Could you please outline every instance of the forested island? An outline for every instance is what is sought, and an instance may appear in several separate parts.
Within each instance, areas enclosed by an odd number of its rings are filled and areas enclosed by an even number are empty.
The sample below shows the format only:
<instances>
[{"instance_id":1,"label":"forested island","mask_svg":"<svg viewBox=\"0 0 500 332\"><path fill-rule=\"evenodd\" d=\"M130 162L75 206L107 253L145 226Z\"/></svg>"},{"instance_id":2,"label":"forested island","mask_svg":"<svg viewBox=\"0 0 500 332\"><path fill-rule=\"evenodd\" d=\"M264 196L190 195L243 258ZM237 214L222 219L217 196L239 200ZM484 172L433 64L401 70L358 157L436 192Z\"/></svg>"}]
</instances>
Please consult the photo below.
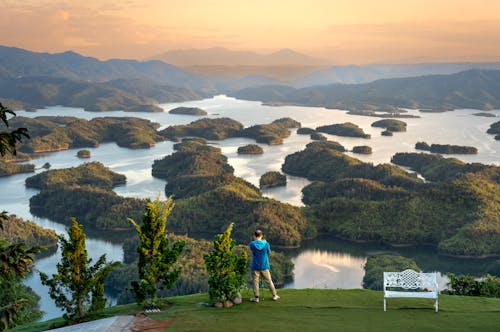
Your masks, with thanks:
<instances>
[{"instance_id":1,"label":"forested island","mask_svg":"<svg viewBox=\"0 0 500 332\"><path fill-rule=\"evenodd\" d=\"M0 177L7 176L20 173L30 173L35 171L35 165L33 164L19 164L17 163L0 161Z\"/></svg>"},{"instance_id":2,"label":"forested island","mask_svg":"<svg viewBox=\"0 0 500 332\"><path fill-rule=\"evenodd\" d=\"M120 147L135 148L148 148L155 145L155 143L164 139L157 132L158 124L145 119L127 117L119 118L111 117L95 118L89 121L72 117L60 117L42 116L33 118L19 117L15 117L10 121L12 126L19 127L24 127L28 129L30 135L30 139L23 143L19 144L19 151L27 153L50 152L55 151L66 150L72 148L95 147L104 142L116 142Z\"/></svg>"},{"instance_id":3,"label":"forested island","mask_svg":"<svg viewBox=\"0 0 500 332\"><path fill-rule=\"evenodd\" d=\"M354 146L352 150L353 153L360 154L372 154L372 148L369 146Z\"/></svg>"},{"instance_id":4,"label":"forested island","mask_svg":"<svg viewBox=\"0 0 500 332\"><path fill-rule=\"evenodd\" d=\"M261 189L274 187L281 186L285 186L287 182L286 177L285 175L279 172L274 171L270 171L263 174L260 178L259 182L259 186Z\"/></svg>"},{"instance_id":5,"label":"forested island","mask_svg":"<svg viewBox=\"0 0 500 332\"><path fill-rule=\"evenodd\" d=\"M496 136L495 137L496 140L500 140L500 121L498 121L490 125L490 127L487 131L488 134L492 134Z\"/></svg>"},{"instance_id":6,"label":"forested island","mask_svg":"<svg viewBox=\"0 0 500 332\"><path fill-rule=\"evenodd\" d=\"M387 131L394 132L405 132L407 129L407 124L404 122L399 120L393 119L386 119L382 120L376 121L371 124L372 127L377 127L386 129Z\"/></svg>"},{"instance_id":7,"label":"forested island","mask_svg":"<svg viewBox=\"0 0 500 332\"><path fill-rule=\"evenodd\" d=\"M207 115L208 113L204 110L200 108L196 107L179 107L169 110L169 113L174 114L188 115L201 116Z\"/></svg>"},{"instance_id":8,"label":"forested island","mask_svg":"<svg viewBox=\"0 0 500 332\"><path fill-rule=\"evenodd\" d=\"M258 145L254 144L250 144L240 147L238 147L237 152L239 154L263 154L264 152L263 148Z\"/></svg>"},{"instance_id":9,"label":"forested island","mask_svg":"<svg viewBox=\"0 0 500 332\"><path fill-rule=\"evenodd\" d=\"M260 124L244 128L242 124L229 118L220 118L212 119L204 118L185 125L170 126L160 131L159 134L168 139L178 139L179 137L192 136L215 140L220 140L232 137L243 137L255 139L256 142L271 145L282 144L284 138L288 137L291 133L287 128L296 128L300 127L300 123L292 119L288 118L278 119L269 124Z\"/></svg>"},{"instance_id":10,"label":"forested island","mask_svg":"<svg viewBox=\"0 0 500 332\"><path fill-rule=\"evenodd\" d=\"M477 148L470 146L462 146L446 144L432 144L430 145L425 142L417 142L414 149L428 151L433 153L446 154L477 154Z\"/></svg>"},{"instance_id":11,"label":"forested island","mask_svg":"<svg viewBox=\"0 0 500 332\"><path fill-rule=\"evenodd\" d=\"M365 133L360 127L355 124L350 122L345 122L347 123L329 125L317 127L316 130L324 133L333 135L351 137L370 138L370 135Z\"/></svg>"},{"instance_id":12,"label":"forested island","mask_svg":"<svg viewBox=\"0 0 500 332\"><path fill-rule=\"evenodd\" d=\"M414 176L390 164L372 165L347 156L338 151L317 144L287 156L282 168L286 173L318 181L304 188L304 202L309 205L303 210L309 226L313 225L319 233L328 233L343 238L355 241L373 241L401 245L431 244L437 246L442 253L465 256L477 256L498 255L500 251L500 234L495 230L498 226L500 211L500 167L479 164L463 165L453 160L447 161L457 165L454 172L449 167L437 168L432 164L431 159L417 159L422 167L442 181L436 184L424 183ZM438 163L442 157L434 155ZM402 157L392 158L395 163ZM442 174L439 170L447 172Z\"/></svg>"}]
</instances>

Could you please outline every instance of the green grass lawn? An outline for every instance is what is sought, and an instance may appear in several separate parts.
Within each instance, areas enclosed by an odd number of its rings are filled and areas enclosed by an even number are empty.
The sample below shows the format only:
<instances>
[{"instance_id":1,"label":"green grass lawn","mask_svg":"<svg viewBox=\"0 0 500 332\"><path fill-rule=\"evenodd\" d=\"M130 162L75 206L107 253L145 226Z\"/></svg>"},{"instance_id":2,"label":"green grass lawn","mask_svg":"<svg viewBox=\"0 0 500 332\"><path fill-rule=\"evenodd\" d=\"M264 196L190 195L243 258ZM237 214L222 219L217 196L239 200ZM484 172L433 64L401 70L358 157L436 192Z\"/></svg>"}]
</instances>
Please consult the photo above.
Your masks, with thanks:
<instances>
[{"instance_id":1,"label":"green grass lawn","mask_svg":"<svg viewBox=\"0 0 500 332\"><path fill-rule=\"evenodd\" d=\"M305 331L309 332L322 331L489 331L500 331L500 299L439 295L439 313L434 313L433 301L429 299L388 299L388 312L383 311L382 291L357 290L284 289L279 291L281 299L274 303L266 290L264 294L265 300L258 303L251 303L247 300L250 294L243 294L244 302L240 305L227 309L207 307L202 304L208 300L207 294L198 294L171 298L172 306L163 312L150 316L156 319L171 319L171 323L164 331ZM134 305L126 305L106 309L106 316L138 312L138 307ZM35 325L44 323L39 323L14 331L36 331Z\"/></svg>"}]
</instances>

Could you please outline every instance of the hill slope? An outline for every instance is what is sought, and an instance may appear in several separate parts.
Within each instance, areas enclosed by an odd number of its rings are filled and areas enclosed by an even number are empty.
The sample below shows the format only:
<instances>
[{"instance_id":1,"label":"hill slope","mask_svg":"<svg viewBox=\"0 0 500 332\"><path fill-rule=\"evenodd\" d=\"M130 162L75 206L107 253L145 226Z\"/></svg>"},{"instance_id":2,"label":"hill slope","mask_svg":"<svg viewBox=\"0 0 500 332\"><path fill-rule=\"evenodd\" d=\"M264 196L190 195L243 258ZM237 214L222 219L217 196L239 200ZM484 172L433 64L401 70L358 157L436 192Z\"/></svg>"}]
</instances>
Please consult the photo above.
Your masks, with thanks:
<instances>
[{"instance_id":1,"label":"hill slope","mask_svg":"<svg viewBox=\"0 0 500 332\"><path fill-rule=\"evenodd\" d=\"M379 80L371 83L353 85L341 84L335 84L298 89L282 86L263 86L244 89L232 94L239 99L256 100L272 103L285 103L312 106L322 106L330 108L353 109L371 109L379 107L392 106L411 108L466 108L485 109L500 108L500 70L470 70L456 74L446 75L435 75L407 78L400 78Z\"/></svg>"}]
</instances>

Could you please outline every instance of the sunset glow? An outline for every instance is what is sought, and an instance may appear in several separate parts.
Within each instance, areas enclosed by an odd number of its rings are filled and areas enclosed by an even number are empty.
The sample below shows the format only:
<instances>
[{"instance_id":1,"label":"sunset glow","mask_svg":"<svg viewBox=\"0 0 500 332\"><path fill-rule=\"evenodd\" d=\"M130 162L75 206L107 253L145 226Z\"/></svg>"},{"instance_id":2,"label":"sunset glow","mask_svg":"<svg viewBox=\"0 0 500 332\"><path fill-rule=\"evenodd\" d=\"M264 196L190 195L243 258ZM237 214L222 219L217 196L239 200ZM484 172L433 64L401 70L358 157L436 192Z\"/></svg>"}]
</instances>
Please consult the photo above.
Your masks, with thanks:
<instances>
[{"instance_id":1,"label":"sunset glow","mask_svg":"<svg viewBox=\"0 0 500 332\"><path fill-rule=\"evenodd\" d=\"M265 0L244 1L226 0L155 0L103 1L91 0L83 2L38 0L19 1L3 0L0 4L0 44L47 52L75 51L87 55L102 58L146 58L169 50L213 47L220 46L235 50L250 50L264 53L289 48L337 63L410 62L435 61L498 61L500 57L500 45L497 41L500 34L500 2L493 0L396 1L392 0L369 1L361 0Z\"/></svg>"}]
</instances>

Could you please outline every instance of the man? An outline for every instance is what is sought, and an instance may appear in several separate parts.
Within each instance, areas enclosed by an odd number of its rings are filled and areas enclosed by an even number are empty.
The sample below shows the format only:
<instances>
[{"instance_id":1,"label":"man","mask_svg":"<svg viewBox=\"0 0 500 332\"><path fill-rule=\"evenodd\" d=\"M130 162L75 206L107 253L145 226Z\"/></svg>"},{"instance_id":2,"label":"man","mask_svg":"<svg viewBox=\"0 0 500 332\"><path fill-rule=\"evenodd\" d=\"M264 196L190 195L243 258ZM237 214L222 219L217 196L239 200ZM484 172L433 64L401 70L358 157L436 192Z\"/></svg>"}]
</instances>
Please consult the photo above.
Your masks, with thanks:
<instances>
[{"instance_id":1,"label":"man","mask_svg":"<svg viewBox=\"0 0 500 332\"><path fill-rule=\"evenodd\" d=\"M265 240L263 240L263 235L261 230L256 230L254 233L254 240L249 245L252 252L252 263L251 268L252 272L254 293L254 297L249 300L252 302L259 302L259 279L261 275L269 285L270 290L273 296L272 299L275 301L281 298L277 295L275 287L272 281L269 269L270 269L268 255L270 252L270 247L269 243Z\"/></svg>"}]
</instances>

